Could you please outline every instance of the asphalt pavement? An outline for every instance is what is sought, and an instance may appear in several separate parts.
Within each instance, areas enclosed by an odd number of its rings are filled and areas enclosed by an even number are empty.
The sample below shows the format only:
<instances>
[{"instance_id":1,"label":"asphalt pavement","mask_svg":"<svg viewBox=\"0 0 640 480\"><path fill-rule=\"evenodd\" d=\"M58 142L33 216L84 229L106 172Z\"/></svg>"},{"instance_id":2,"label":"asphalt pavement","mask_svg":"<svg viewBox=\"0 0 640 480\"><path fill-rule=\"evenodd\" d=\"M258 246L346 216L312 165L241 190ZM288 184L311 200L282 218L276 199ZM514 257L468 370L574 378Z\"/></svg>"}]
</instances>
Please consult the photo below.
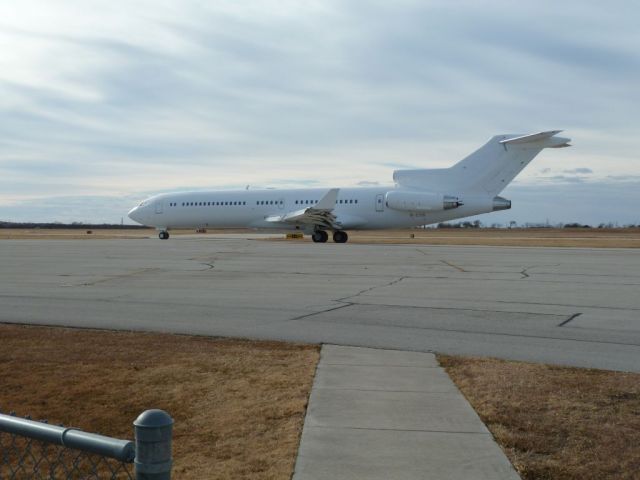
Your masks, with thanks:
<instances>
[{"instance_id":1,"label":"asphalt pavement","mask_svg":"<svg viewBox=\"0 0 640 480\"><path fill-rule=\"evenodd\" d=\"M89 240L0 240L0 321L114 329L147 330L346 345L427 352L487 356L566 365L640 372L640 255L633 249L535 248L458 246L328 244L235 237L203 236L190 238Z\"/></svg>"}]
</instances>

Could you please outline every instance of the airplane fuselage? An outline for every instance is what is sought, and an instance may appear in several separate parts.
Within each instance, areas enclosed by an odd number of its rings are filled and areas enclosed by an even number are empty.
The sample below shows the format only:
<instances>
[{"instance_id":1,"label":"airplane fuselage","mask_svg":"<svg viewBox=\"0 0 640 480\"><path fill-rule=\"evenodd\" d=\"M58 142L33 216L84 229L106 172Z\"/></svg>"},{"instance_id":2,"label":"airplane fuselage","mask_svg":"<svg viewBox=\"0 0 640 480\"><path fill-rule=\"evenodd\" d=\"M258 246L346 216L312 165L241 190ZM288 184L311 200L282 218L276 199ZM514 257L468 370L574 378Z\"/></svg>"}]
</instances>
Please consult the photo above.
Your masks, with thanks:
<instances>
[{"instance_id":1,"label":"airplane fuselage","mask_svg":"<svg viewBox=\"0 0 640 480\"><path fill-rule=\"evenodd\" d=\"M162 194L149 198L129 213L130 217L140 223L161 229L180 228L235 227L258 228L273 228L281 230L301 229L308 230L307 226L267 221L267 219L291 211L313 207L327 193L326 189L285 189L200 191ZM470 196L464 199L464 204L455 209L432 212L402 211L389 208L386 201L387 193L396 189L392 187L366 187L340 188L335 206L334 213L344 229L373 229L413 227L494 211L493 197Z\"/></svg>"},{"instance_id":2,"label":"airplane fuselage","mask_svg":"<svg viewBox=\"0 0 640 480\"><path fill-rule=\"evenodd\" d=\"M430 224L510 208L511 201L497 196L543 148L559 148L569 146L569 139L556 136L559 131L554 130L526 135L496 135L483 146L451 167L443 169L398 170L393 173L395 186L300 189L229 190L169 193L157 195L146 200L129 212L129 217L137 222L158 228L160 239L168 239L170 228L241 227L248 228L272 228L282 230L301 230L312 233L313 242L327 242L329 232L333 232L334 241L341 244L347 241L347 230L402 228Z\"/></svg>"}]
</instances>

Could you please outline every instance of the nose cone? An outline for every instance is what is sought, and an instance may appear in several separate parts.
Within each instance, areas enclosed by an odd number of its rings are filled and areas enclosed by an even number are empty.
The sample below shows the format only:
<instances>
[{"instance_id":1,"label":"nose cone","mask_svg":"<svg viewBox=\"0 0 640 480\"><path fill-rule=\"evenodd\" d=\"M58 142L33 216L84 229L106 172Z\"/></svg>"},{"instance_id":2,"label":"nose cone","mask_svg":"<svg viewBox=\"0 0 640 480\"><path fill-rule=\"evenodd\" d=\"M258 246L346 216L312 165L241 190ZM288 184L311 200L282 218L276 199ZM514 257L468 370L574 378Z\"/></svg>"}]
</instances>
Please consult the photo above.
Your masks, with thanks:
<instances>
[{"instance_id":1,"label":"nose cone","mask_svg":"<svg viewBox=\"0 0 640 480\"><path fill-rule=\"evenodd\" d=\"M128 212L128 217L133 220L137 222L142 224L142 215L140 210L141 210L139 206L136 206Z\"/></svg>"}]
</instances>

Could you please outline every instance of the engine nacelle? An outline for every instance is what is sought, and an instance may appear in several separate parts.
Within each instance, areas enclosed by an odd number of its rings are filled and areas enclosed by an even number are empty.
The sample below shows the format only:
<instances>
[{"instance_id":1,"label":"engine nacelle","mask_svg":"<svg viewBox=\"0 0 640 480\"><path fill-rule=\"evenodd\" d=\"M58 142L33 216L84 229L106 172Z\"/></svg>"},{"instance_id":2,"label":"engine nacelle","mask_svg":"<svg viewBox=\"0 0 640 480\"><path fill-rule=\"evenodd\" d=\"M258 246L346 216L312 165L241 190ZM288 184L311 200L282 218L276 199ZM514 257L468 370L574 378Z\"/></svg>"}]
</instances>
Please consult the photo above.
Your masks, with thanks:
<instances>
[{"instance_id":1,"label":"engine nacelle","mask_svg":"<svg viewBox=\"0 0 640 480\"><path fill-rule=\"evenodd\" d=\"M385 196L386 204L389 208L403 211L422 212L426 212L447 210L459 207L463 204L458 197L429 192L393 191L388 191Z\"/></svg>"}]
</instances>

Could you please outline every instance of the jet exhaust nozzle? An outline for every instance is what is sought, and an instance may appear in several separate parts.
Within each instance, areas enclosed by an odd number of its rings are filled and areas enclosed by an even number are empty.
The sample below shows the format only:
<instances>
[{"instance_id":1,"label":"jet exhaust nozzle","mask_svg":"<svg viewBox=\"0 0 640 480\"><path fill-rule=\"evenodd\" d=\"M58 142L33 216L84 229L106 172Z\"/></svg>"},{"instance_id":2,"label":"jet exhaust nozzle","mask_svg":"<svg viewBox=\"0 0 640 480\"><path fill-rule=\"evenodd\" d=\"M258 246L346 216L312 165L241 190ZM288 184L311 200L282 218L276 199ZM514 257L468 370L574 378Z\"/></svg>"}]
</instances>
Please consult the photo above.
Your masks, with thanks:
<instances>
[{"instance_id":1,"label":"jet exhaust nozzle","mask_svg":"<svg viewBox=\"0 0 640 480\"><path fill-rule=\"evenodd\" d=\"M502 197L498 196L497 196L493 198L493 206L492 211L497 211L511 209L511 201Z\"/></svg>"},{"instance_id":2,"label":"jet exhaust nozzle","mask_svg":"<svg viewBox=\"0 0 640 480\"><path fill-rule=\"evenodd\" d=\"M465 205L460 201L458 197L453 196L445 195L443 200L443 204L444 210L448 210L450 209L457 208L460 206Z\"/></svg>"}]
</instances>

